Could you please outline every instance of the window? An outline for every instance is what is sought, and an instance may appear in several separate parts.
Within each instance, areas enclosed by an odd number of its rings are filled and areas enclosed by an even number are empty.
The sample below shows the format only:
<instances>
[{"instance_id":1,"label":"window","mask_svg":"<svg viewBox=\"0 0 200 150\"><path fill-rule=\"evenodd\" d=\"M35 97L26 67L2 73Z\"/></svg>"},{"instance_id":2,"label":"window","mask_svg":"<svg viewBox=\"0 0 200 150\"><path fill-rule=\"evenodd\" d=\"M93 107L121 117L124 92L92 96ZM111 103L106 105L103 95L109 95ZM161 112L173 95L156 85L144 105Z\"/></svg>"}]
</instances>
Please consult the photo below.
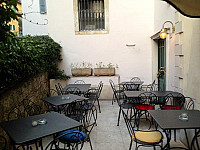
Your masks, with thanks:
<instances>
[{"instance_id":1,"label":"window","mask_svg":"<svg viewBox=\"0 0 200 150\"><path fill-rule=\"evenodd\" d=\"M47 12L46 9L46 0L39 0L40 8L40 12L41 14L45 14Z\"/></svg>"},{"instance_id":2,"label":"window","mask_svg":"<svg viewBox=\"0 0 200 150\"><path fill-rule=\"evenodd\" d=\"M95 34L108 33L108 0L75 0L74 6L75 20L75 30L76 34Z\"/></svg>"}]
</instances>

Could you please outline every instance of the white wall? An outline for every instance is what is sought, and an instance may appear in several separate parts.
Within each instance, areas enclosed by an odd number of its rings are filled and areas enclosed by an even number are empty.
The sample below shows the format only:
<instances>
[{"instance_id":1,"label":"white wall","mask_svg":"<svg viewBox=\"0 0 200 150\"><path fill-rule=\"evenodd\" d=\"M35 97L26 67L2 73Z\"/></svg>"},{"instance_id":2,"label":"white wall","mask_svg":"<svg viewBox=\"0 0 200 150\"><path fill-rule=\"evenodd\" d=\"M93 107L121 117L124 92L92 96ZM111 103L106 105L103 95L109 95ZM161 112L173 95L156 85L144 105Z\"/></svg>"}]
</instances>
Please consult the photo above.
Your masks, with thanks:
<instances>
[{"instance_id":1,"label":"white wall","mask_svg":"<svg viewBox=\"0 0 200 150\"><path fill-rule=\"evenodd\" d=\"M73 0L60 0L56 5L54 0L47 0L48 19L49 23L48 28L49 35L56 41L60 43L63 48L62 52L63 60L60 66L69 75L71 75L70 64L73 63L85 61L92 63L94 68L96 63L100 62L118 64L119 68L117 72L121 77L121 81L128 80L134 76L138 76L147 83L152 83L152 52L151 41L150 37L154 31L153 24L154 26L154 2L145 0L109 0L109 26L110 30L109 34L89 35L75 35L74 25ZM127 47L126 44L136 44L136 47Z\"/></svg>"},{"instance_id":2,"label":"white wall","mask_svg":"<svg viewBox=\"0 0 200 150\"><path fill-rule=\"evenodd\" d=\"M23 35L47 35L48 33L48 25L37 25L40 24L46 24L48 21L44 19L47 19L47 15L45 14L40 14L39 4L39 0L22 0L22 11L23 15L25 12L26 16L26 18L27 19L22 19L23 33ZM39 23L37 24L32 24L34 23ZM34 12L35 13L30 13L30 12ZM22 17L24 18L24 16ZM28 13L30 14L27 14Z\"/></svg>"},{"instance_id":3,"label":"white wall","mask_svg":"<svg viewBox=\"0 0 200 150\"><path fill-rule=\"evenodd\" d=\"M161 29L164 22L167 21L171 21L175 26L175 12L176 10L171 6L165 2L164 1L156 0L155 1L154 8L155 6L154 13L154 34L158 33ZM166 90L174 90L174 81L175 63L175 34L170 34L172 35L168 35L166 39ZM156 74L158 71L158 45L155 40L152 44L153 50L153 60L152 58L153 64L153 78L156 79ZM172 26L170 23L166 23L164 27L168 27L172 28Z\"/></svg>"}]
</instances>

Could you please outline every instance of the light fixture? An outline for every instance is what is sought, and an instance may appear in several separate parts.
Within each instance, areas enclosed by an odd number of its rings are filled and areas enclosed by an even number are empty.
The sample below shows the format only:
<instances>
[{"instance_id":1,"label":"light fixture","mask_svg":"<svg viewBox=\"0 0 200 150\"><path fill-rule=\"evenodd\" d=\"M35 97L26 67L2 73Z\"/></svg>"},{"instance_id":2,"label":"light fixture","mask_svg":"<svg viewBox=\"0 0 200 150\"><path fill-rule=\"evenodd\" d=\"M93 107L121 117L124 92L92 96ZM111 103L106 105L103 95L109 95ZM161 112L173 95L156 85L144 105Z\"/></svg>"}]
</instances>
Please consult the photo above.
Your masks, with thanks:
<instances>
[{"instance_id":1,"label":"light fixture","mask_svg":"<svg viewBox=\"0 0 200 150\"><path fill-rule=\"evenodd\" d=\"M167 23L171 23L172 27L172 34L175 30L175 27L171 21L165 21L163 24L162 28L160 32L160 34L159 34L161 39L165 39L168 33L167 31L171 30L169 29L171 28L166 28L163 26Z\"/></svg>"}]
</instances>

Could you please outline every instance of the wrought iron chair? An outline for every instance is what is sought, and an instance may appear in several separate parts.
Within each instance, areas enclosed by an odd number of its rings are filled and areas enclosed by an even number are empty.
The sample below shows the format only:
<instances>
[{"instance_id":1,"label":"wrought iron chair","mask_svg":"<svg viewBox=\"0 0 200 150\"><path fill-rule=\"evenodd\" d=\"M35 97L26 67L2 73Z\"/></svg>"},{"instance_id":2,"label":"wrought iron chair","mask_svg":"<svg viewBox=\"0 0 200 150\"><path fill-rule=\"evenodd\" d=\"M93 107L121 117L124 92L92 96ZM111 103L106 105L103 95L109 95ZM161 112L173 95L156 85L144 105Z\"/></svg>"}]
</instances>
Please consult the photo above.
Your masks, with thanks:
<instances>
[{"instance_id":1,"label":"wrought iron chair","mask_svg":"<svg viewBox=\"0 0 200 150\"><path fill-rule=\"evenodd\" d=\"M189 110L194 110L194 99L190 97L185 97L184 109Z\"/></svg>"},{"instance_id":2,"label":"wrought iron chair","mask_svg":"<svg viewBox=\"0 0 200 150\"><path fill-rule=\"evenodd\" d=\"M7 141L5 137L1 135L0 136L0 150L7 150L6 146L7 148Z\"/></svg>"},{"instance_id":3,"label":"wrought iron chair","mask_svg":"<svg viewBox=\"0 0 200 150\"><path fill-rule=\"evenodd\" d=\"M56 92L57 90L57 95L63 95L65 93L62 92L62 88L61 90L59 86L55 84Z\"/></svg>"},{"instance_id":4,"label":"wrought iron chair","mask_svg":"<svg viewBox=\"0 0 200 150\"><path fill-rule=\"evenodd\" d=\"M129 81L132 82L141 82L141 79L138 77L134 77Z\"/></svg>"},{"instance_id":5,"label":"wrought iron chair","mask_svg":"<svg viewBox=\"0 0 200 150\"><path fill-rule=\"evenodd\" d=\"M123 86L123 91L137 91L138 89L138 85L136 84L127 82L127 84L126 82Z\"/></svg>"},{"instance_id":6,"label":"wrought iron chair","mask_svg":"<svg viewBox=\"0 0 200 150\"><path fill-rule=\"evenodd\" d=\"M79 95L80 97L81 93L81 92L79 88L75 87L68 87L65 91L64 93L66 94L70 94Z\"/></svg>"},{"instance_id":7,"label":"wrought iron chair","mask_svg":"<svg viewBox=\"0 0 200 150\"><path fill-rule=\"evenodd\" d=\"M77 80L73 83L76 84L85 84L85 81L81 80Z\"/></svg>"},{"instance_id":8,"label":"wrought iron chair","mask_svg":"<svg viewBox=\"0 0 200 150\"><path fill-rule=\"evenodd\" d=\"M103 82L101 80L98 85L98 87L93 87L88 90L88 93L90 93L90 96L93 97L94 100L95 98L98 104L99 112L101 113L100 105L99 98L101 94L103 86Z\"/></svg>"},{"instance_id":9,"label":"wrought iron chair","mask_svg":"<svg viewBox=\"0 0 200 150\"><path fill-rule=\"evenodd\" d=\"M200 150L200 130L197 131L197 133L195 128L195 133L196 131L194 138L192 140L191 145L190 149L191 147L191 150Z\"/></svg>"},{"instance_id":10,"label":"wrought iron chair","mask_svg":"<svg viewBox=\"0 0 200 150\"><path fill-rule=\"evenodd\" d=\"M124 90L120 90L118 86L118 89L116 89L116 85L114 84L113 80L110 79L109 81L112 89L113 91L113 95L112 104L113 106L113 102L117 99L115 99L114 91L117 93L122 93L123 91Z\"/></svg>"},{"instance_id":11,"label":"wrought iron chair","mask_svg":"<svg viewBox=\"0 0 200 150\"><path fill-rule=\"evenodd\" d=\"M23 104L25 116L31 116L41 114L42 109L40 105L36 104L36 103L29 99L23 99L22 102L22 106Z\"/></svg>"},{"instance_id":12,"label":"wrought iron chair","mask_svg":"<svg viewBox=\"0 0 200 150\"><path fill-rule=\"evenodd\" d=\"M118 93L120 92L117 92L115 88L113 90L115 98L117 101L119 107L119 111L118 116L117 126L119 126L120 118L122 109L126 109L127 111L127 115L129 111L130 109L130 115L132 118L132 111L135 105L131 103L129 103L129 102L126 98L124 94L124 92Z\"/></svg>"},{"instance_id":13,"label":"wrought iron chair","mask_svg":"<svg viewBox=\"0 0 200 150\"><path fill-rule=\"evenodd\" d=\"M185 101L185 97L180 93L176 96L175 96L171 93L168 94L168 95L164 97L164 99L163 103L161 107L162 110L179 110L183 108Z\"/></svg>"},{"instance_id":14,"label":"wrought iron chair","mask_svg":"<svg viewBox=\"0 0 200 150\"><path fill-rule=\"evenodd\" d=\"M128 117L126 113L125 113L123 109L122 111L123 117L125 121L129 134L131 138L130 147L129 145L129 150L131 150L133 141L136 142L136 146L135 149L138 150L139 147L142 146L149 147L153 147L154 149L155 150L158 145L162 150L163 137L162 133L160 131L154 130L142 130L135 132L134 127L134 126L131 121Z\"/></svg>"},{"instance_id":15,"label":"wrought iron chair","mask_svg":"<svg viewBox=\"0 0 200 150\"><path fill-rule=\"evenodd\" d=\"M137 129L139 129L139 125L141 117L144 115L145 115L145 119L149 121L150 123L150 125L149 130L151 127L151 121L152 120L148 119L149 113L148 115L148 110L153 110L154 108L154 104L156 104L157 100L157 99L156 95L150 92L143 92L145 93L141 93L138 97L140 98L138 98L138 102L139 104L135 106L136 111L135 124L137 127Z\"/></svg>"},{"instance_id":16,"label":"wrought iron chair","mask_svg":"<svg viewBox=\"0 0 200 150\"><path fill-rule=\"evenodd\" d=\"M87 137L87 136L84 132L77 130L68 130L60 133L56 136L54 138L46 147L45 150L73 150L77 149L78 150L78 146L80 146L79 150L81 150L83 147L85 141ZM64 144L61 148L61 143Z\"/></svg>"}]
</instances>

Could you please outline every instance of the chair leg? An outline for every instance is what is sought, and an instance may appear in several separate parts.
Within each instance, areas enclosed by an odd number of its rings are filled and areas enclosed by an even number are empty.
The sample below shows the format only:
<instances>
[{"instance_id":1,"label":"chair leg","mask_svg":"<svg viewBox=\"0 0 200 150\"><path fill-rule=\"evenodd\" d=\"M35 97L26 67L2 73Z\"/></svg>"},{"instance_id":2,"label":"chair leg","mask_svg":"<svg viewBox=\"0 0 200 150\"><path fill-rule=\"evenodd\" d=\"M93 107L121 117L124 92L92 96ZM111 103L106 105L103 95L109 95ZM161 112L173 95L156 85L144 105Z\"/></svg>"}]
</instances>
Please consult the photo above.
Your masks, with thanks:
<instances>
[{"instance_id":1,"label":"chair leg","mask_svg":"<svg viewBox=\"0 0 200 150\"><path fill-rule=\"evenodd\" d=\"M99 113L101 113L100 105L98 97L97 100L99 109Z\"/></svg>"},{"instance_id":2,"label":"chair leg","mask_svg":"<svg viewBox=\"0 0 200 150\"><path fill-rule=\"evenodd\" d=\"M118 117L118 121L117 126L119 126L120 117L121 113L121 108L120 106Z\"/></svg>"},{"instance_id":3,"label":"chair leg","mask_svg":"<svg viewBox=\"0 0 200 150\"><path fill-rule=\"evenodd\" d=\"M131 138L130 147L129 145L129 150L131 150L132 146L132 140Z\"/></svg>"},{"instance_id":4,"label":"chair leg","mask_svg":"<svg viewBox=\"0 0 200 150\"><path fill-rule=\"evenodd\" d=\"M93 150L92 144L90 138L91 137L88 137L91 150Z\"/></svg>"}]
</instances>

